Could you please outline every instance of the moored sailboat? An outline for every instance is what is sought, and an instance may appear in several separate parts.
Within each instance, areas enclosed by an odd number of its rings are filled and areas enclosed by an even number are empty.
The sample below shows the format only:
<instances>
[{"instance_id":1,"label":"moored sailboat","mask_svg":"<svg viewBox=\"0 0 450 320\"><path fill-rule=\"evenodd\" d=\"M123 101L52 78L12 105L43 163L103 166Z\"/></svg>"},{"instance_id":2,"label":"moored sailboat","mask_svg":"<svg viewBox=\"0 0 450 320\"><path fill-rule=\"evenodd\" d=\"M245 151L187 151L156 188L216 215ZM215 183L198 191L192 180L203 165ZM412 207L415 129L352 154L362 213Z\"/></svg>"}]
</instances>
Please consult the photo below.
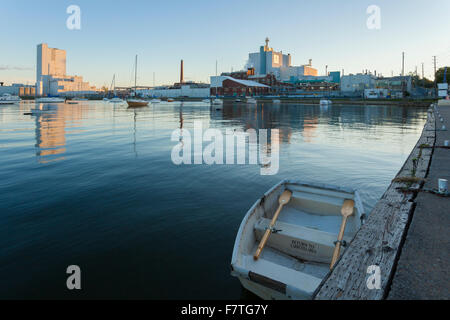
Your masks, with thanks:
<instances>
[{"instance_id":1,"label":"moored sailboat","mask_svg":"<svg viewBox=\"0 0 450 320\"><path fill-rule=\"evenodd\" d=\"M141 99L137 97L137 56L136 54L135 67L135 83L134 98L128 99L127 98L127 103L129 107L141 107L148 106L149 102L145 100Z\"/></svg>"}]
</instances>

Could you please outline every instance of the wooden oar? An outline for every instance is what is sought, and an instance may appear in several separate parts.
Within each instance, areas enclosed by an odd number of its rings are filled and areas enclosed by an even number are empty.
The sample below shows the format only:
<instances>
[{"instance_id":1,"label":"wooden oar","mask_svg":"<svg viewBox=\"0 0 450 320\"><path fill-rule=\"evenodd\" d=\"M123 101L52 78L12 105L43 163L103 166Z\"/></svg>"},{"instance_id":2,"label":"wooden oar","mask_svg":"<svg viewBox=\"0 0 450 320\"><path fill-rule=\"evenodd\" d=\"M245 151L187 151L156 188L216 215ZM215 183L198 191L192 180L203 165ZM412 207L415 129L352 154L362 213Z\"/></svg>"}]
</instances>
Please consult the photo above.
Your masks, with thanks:
<instances>
[{"instance_id":1,"label":"wooden oar","mask_svg":"<svg viewBox=\"0 0 450 320\"><path fill-rule=\"evenodd\" d=\"M345 200L341 210L341 213L343 217L343 219L340 231L334 252L330 268L332 270L339 257L340 253L341 245L344 237L347 220L349 217L353 215L353 214L355 203L353 200Z\"/></svg>"},{"instance_id":2,"label":"wooden oar","mask_svg":"<svg viewBox=\"0 0 450 320\"><path fill-rule=\"evenodd\" d=\"M273 231L273 229L277 221L281 211L283 207L287 204L288 204L291 199L292 195L292 191L287 190L280 196L279 201L279 206L271 222L269 227L266 231L254 256L254 260L258 260L261 254L267 243L269 238Z\"/></svg>"}]
</instances>

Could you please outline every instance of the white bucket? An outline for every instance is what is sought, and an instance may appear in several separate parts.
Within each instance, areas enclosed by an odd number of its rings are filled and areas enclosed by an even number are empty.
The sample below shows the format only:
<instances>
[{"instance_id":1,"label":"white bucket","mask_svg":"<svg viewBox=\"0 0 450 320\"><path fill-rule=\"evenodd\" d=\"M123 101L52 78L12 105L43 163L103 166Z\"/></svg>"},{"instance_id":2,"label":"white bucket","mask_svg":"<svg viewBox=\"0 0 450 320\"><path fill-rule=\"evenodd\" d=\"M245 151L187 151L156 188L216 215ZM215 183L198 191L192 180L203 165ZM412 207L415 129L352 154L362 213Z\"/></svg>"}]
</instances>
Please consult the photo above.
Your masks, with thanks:
<instances>
[{"instance_id":1,"label":"white bucket","mask_svg":"<svg viewBox=\"0 0 450 320\"><path fill-rule=\"evenodd\" d=\"M444 179L439 179L439 192L442 194L447 194L448 192L448 180Z\"/></svg>"}]
</instances>

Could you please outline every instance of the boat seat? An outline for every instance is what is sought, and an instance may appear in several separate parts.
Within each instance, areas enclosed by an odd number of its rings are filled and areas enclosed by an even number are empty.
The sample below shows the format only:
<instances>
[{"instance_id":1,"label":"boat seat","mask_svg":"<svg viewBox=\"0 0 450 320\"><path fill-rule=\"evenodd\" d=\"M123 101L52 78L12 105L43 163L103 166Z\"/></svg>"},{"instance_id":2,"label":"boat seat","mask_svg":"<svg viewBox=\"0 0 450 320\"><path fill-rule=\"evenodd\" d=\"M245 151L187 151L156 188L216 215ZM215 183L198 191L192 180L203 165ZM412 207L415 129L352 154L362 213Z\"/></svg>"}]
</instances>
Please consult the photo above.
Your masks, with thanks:
<instances>
[{"instance_id":1,"label":"boat seat","mask_svg":"<svg viewBox=\"0 0 450 320\"><path fill-rule=\"evenodd\" d=\"M303 260L322 263L330 263L331 261L337 239L337 234L336 234L282 221L280 217L274 228L278 231L271 235L268 241L267 246L278 250L292 256ZM263 217L255 225L255 234L258 241L260 241L272 221ZM352 240L349 236L345 236L344 240L348 242Z\"/></svg>"},{"instance_id":2,"label":"boat seat","mask_svg":"<svg viewBox=\"0 0 450 320\"><path fill-rule=\"evenodd\" d=\"M292 269L262 258L257 261L254 261L253 256L245 256L245 266L254 274L259 275L285 285L287 287L284 293L289 296L291 292L295 294L297 299L310 299L315 290L321 283L322 279L306 273Z\"/></svg>"}]
</instances>

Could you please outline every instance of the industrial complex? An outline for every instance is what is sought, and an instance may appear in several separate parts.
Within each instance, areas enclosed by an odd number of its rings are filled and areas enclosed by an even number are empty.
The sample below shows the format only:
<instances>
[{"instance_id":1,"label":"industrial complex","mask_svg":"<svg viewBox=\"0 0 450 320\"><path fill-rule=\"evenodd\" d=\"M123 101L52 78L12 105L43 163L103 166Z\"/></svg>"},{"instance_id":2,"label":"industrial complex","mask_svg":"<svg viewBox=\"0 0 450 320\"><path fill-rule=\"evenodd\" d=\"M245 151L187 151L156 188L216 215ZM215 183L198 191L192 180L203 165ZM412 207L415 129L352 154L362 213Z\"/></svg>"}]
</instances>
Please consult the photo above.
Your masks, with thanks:
<instances>
[{"instance_id":1,"label":"industrial complex","mask_svg":"<svg viewBox=\"0 0 450 320\"><path fill-rule=\"evenodd\" d=\"M265 45L260 46L259 51L248 54L248 61L243 70L211 76L209 83L184 82L184 61L181 59L180 81L172 85L164 86L146 86L137 88L137 93L144 97L167 98L207 98L212 96L229 97L260 96L275 96L309 98L318 98L322 97L335 98L354 98L377 99L415 97L432 97L437 91L433 88L425 88L413 80L414 74L389 77L384 77L366 70L361 73L344 75L339 71L328 72L328 67L325 75L319 75L318 70L313 67L311 58L306 65L293 66L291 55L275 50L269 46L269 39L265 38ZM10 86L5 86L0 81L0 94L6 93L23 97L63 96L67 97L97 95L104 95L104 92L84 81L81 76L70 76L66 74L66 51L49 47L44 43L37 46L36 85L14 84ZM131 88L117 88L117 95L124 96L130 95Z\"/></svg>"}]
</instances>

